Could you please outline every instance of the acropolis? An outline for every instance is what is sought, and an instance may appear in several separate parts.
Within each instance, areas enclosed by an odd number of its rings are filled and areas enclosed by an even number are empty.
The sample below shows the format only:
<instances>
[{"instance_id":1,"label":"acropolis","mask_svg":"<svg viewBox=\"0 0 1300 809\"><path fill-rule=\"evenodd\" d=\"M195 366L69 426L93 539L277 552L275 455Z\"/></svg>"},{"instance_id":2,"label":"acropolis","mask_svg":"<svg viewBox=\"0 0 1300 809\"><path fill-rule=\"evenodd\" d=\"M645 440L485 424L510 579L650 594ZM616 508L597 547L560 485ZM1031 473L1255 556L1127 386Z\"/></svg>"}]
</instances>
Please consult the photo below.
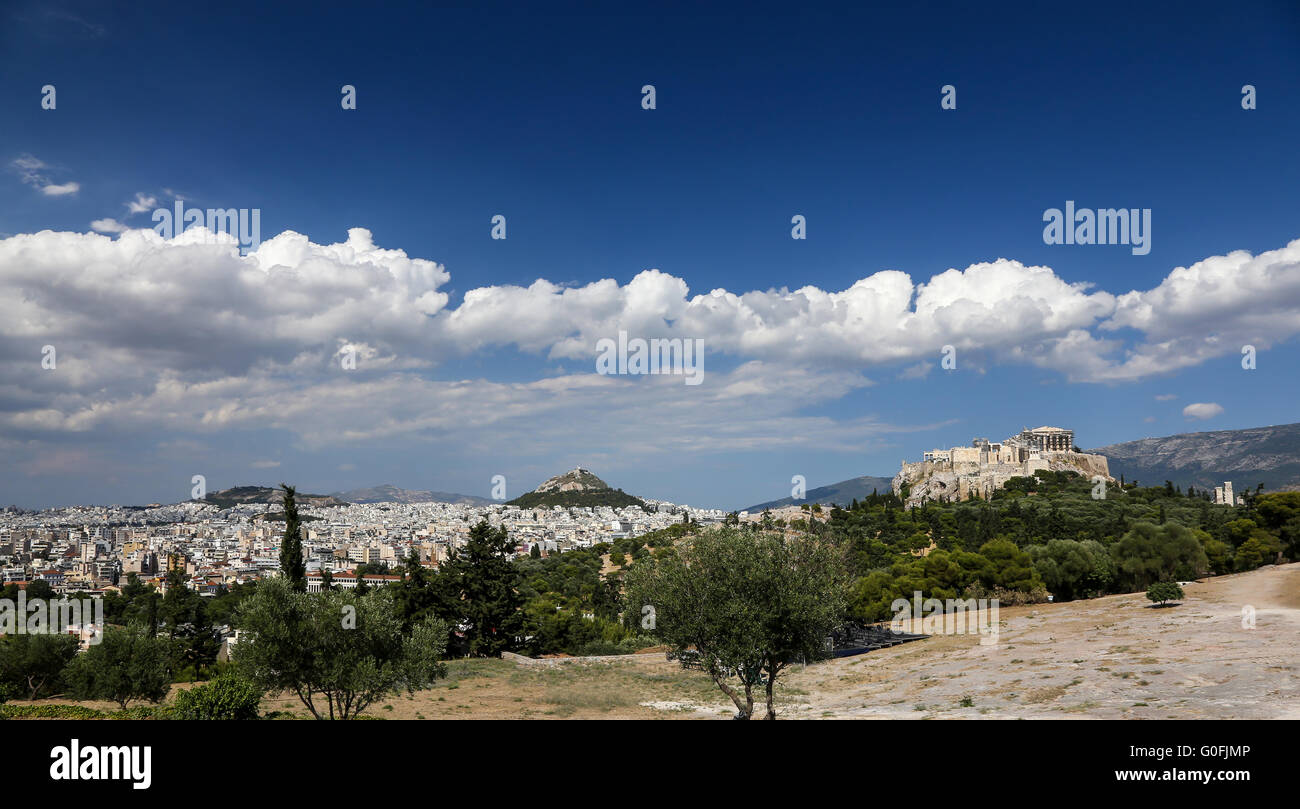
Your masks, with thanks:
<instances>
[{"instance_id":1,"label":"acropolis","mask_svg":"<svg viewBox=\"0 0 1300 809\"><path fill-rule=\"evenodd\" d=\"M975 438L969 446L932 450L924 453L921 462L904 462L892 485L894 493L901 497L904 485L908 488L907 505L917 505L925 501L945 501L964 500L971 496L988 497L1013 477L1028 477L1040 471L1074 471L1087 478L1098 476L1111 480L1105 456L1080 452L1074 444L1074 430L1044 426L1025 430L1000 442L991 442L986 438Z\"/></svg>"}]
</instances>

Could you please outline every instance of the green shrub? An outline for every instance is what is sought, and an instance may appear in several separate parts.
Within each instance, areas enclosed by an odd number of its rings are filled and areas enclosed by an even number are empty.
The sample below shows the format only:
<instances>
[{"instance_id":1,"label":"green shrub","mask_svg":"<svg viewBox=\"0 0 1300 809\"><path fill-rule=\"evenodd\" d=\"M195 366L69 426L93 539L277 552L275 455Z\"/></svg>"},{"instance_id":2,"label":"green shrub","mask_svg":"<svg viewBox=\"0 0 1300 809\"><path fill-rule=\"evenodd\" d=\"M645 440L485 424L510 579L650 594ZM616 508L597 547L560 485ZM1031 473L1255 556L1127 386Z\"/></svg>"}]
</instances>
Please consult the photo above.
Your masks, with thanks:
<instances>
[{"instance_id":1,"label":"green shrub","mask_svg":"<svg viewBox=\"0 0 1300 809\"><path fill-rule=\"evenodd\" d=\"M234 674L226 673L204 685L181 691L170 709L172 718L183 720L228 720L257 719L259 705L264 694L259 688Z\"/></svg>"},{"instance_id":2,"label":"green shrub","mask_svg":"<svg viewBox=\"0 0 1300 809\"><path fill-rule=\"evenodd\" d=\"M26 705L8 705L0 706L0 719L61 719L84 720L157 720L170 718L168 710L162 707L146 706L133 706L125 710L107 711L80 705L56 704L30 704Z\"/></svg>"}]
</instances>

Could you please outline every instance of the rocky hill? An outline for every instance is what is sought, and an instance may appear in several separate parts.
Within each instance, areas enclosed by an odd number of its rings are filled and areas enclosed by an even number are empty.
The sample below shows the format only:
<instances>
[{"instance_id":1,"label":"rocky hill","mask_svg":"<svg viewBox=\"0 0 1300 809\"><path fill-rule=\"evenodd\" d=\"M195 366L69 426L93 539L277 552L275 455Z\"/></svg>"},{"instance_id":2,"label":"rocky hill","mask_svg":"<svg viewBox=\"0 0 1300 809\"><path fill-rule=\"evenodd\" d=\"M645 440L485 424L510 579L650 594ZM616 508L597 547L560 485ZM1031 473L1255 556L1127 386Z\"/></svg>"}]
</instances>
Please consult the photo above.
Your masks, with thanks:
<instances>
[{"instance_id":1,"label":"rocky hill","mask_svg":"<svg viewBox=\"0 0 1300 809\"><path fill-rule=\"evenodd\" d=\"M278 509L283 505L281 489L262 486L241 486L208 493L201 502L210 503L224 509L243 504L266 504ZM298 506L342 506L347 504L331 495L309 494L298 492L295 499Z\"/></svg>"},{"instance_id":2,"label":"rocky hill","mask_svg":"<svg viewBox=\"0 0 1300 809\"><path fill-rule=\"evenodd\" d=\"M1300 489L1300 423L1243 429L1180 434L1159 438L1148 438L1090 449L1109 458L1111 475L1117 478L1122 474L1128 482L1137 480L1143 485L1162 485L1166 479L1181 487L1212 488L1229 479L1239 493L1263 483L1265 491Z\"/></svg>"},{"instance_id":3,"label":"rocky hill","mask_svg":"<svg viewBox=\"0 0 1300 809\"><path fill-rule=\"evenodd\" d=\"M547 508L555 506L572 507L588 507L607 506L615 508L630 506L646 507L640 498L625 493L620 489L613 489L601 479L586 469L579 467L568 472L548 479L531 492L513 500L508 503L524 508Z\"/></svg>"}]
</instances>

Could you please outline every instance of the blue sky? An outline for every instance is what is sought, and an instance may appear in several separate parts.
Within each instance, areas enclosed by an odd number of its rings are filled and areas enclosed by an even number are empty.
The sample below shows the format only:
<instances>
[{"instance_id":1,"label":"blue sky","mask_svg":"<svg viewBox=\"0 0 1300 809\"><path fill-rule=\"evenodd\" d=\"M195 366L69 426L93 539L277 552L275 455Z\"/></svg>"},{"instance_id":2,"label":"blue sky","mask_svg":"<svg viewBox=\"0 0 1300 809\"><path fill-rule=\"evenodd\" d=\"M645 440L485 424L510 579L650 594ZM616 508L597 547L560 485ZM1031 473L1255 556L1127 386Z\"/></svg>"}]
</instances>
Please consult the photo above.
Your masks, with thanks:
<instances>
[{"instance_id":1,"label":"blue sky","mask_svg":"<svg viewBox=\"0 0 1300 809\"><path fill-rule=\"evenodd\" d=\"M1085 448L1152 435L1296 422L1299 288L1292 287L1300 178L1300 10L1288 3L1188 4L1176 16L1134 4L1097 4L1068 15L1036 4L990 10L954 3L900 8L593 4L433 8L224 6L219 17L180 13L161 4L10 4L0 29L0 235L12 243L0 258L10 329L0 328L0 448L14 460L0 475L0 501L26 505L183 500L198 472L214 487L288 479L313 492L385 483L487 495L492 474L507 475L511 497L578 463L633 493L732 508L788 494L794 473L815 486L862 474L889 475L923 450L1047 423L1073 427ZM727 328L689 316L662 318L664 334L706 339L708 381L698 390L627 377L588 390L592 340L627 324L654 332L635 293L589 331L558 292L612 279L621 291L649 268L685 283L688 300L711 292L843 291L883 270L906 272L914 283L997 259L1050 268L1060 285L1089 284L1084 294L1152 293L1175 269L1242 250L1274 259L1212 267L1171 295L1024 329L1022 346L1014 322L996 339L961 328L906 344L872 322L829 333L815 314L757 342L742 316ZM349 242L349 228L368 229L375 246L441 265L444 306L391 329L374 324L430 288L395 285L389 298L348 306L328 279L299 290L335 314L274 324L264 315L226 333L243 297L178 253L146 246L75 249L51 236L20 250L15 239L45 230L86 235L95 221L149 229L150 212L129 213L128 200L169 208L178 195L190 206L260 209L262 241L291 229L319 246ZM1142 256L1121 245L1045 245L1042 212L1068 200L1088 208L1150 208L1153 248ZM361 368L355 402L335 406L345 378L325 371L335 338L366 343L387 363ZM475 329L436 322L463 308L466 291L528 287L542 278L556 293L505 297ZM1061 342L1074 328L1115 345L1109 367L1146 355L1140 371L1108 373ZM73 364L40 378L39 349L48 342ZM93 283L98 266L70 267L96 253L115 268L111 290ZM142 279L182 277L200 272L201 297ZM938 368L938 344L963 342L954 372ZM1013 319L1064 304L1049 289ZM1239 346L1260 345L1257 369L1242 371ZM488 238L493 214L507 216L508 239ZM340 109L341 85L357 87L357 110ZM792 215L807 216L808 239L790 239ZM939 109L942 85L956 86L957 110ZM1207 419L1184 415L1197 402L1222 408ZM43 85L56 86L57 109L40 109ZM656 86L657 109L641 109L642 85ZM1257 109L1241 109L1242 85L1256 86ZM1021 288L1014 270L983 286ZM185 312L202 300L233 317ZM44 250L36 279L28 250ZM160 396L160 378L185 388Z\"/></svg>"}]
</instances>

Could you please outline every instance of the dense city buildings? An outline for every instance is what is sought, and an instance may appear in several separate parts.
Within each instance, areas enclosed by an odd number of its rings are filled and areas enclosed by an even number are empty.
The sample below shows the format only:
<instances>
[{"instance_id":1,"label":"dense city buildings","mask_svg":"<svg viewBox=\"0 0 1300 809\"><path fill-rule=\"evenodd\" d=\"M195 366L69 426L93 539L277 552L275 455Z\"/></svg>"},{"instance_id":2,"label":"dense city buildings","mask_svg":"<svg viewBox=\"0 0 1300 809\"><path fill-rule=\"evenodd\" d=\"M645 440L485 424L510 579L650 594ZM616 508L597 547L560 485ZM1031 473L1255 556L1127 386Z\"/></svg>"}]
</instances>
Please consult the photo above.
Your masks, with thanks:
<instances>
[{"instance_id":1,"label":"dense city buildings","mask_svg":"<svg viewBox=\"0 0 1300 809\"><path fill-rule=\"evenodd\" d=\"M165 592L168 570L180 570L190 588L203 595L214 595L222 588L278 574L284 524L278 508L262 503L244 503L229 508L195 501L150 507L82 506L34 511L0 510L0 579L23 586L43 580L57 593L85 592L97 595L123 586L131 574ZM663 528L688 518L704 524L721 522L725 513L648 500L648 508L574 507L526 508L502 504L482 505L389 502L318 507L299 504L303 525L303 548L309 585L318 589L326 570L336 586L355 587L357 569L365 565L364 580L369 585L386 584L384 566L396 575L412 554L433 570L467 540L471 526L482 519L507 529L518 553L548 555Z\"/></svg>"}]
</instances>

